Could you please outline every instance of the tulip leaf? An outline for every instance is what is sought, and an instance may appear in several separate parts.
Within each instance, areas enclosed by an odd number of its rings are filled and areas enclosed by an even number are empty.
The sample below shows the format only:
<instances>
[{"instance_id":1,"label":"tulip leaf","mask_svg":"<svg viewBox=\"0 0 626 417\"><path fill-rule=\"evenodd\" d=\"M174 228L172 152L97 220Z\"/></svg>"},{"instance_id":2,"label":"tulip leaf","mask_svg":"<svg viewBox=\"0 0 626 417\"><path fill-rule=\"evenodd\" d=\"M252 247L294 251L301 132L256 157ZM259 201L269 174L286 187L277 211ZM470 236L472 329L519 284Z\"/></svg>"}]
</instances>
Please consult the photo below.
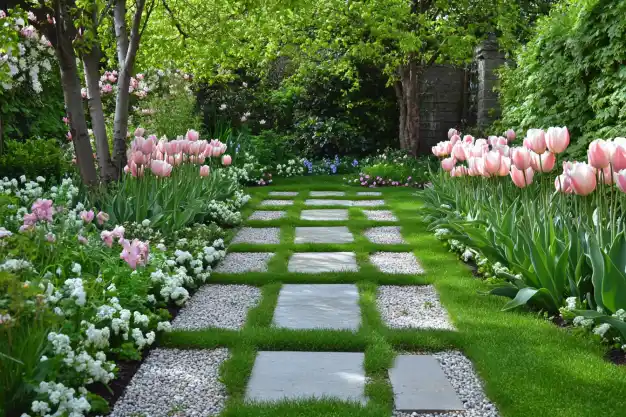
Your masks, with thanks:
<instances>
[{"instance_id":1,"label":"tulip leaf","mask_svg":"<svg viewBox=\"0 0 626 417\"><path fill-rule=\"evenodd\" d=\"M523 288L518 291L514 299L508 302L502 309L502 311L508 311L527 304L531 301L535 301L541 307L553 312L559 310L547 290L543 288L540 289L528 287L527 288Z\"/></svg>"},{"instance_id":2,"label":"tulip leaf","mask_svg":"<svg viewBox=\"0 0 626 417\"><path fill-rule=\"evenodd\" d=\"M613 263L616 267L622 274L626 273L626 240L624 237L624 232L618 234L612 244L610 250L609 255Z\"/></svg>"},{"instance_id":3,"label":"tulip leaf","mask_svg":"<svg viewBox=\"0 0 626 417\"><path fill-rule=\"evenodd\" d=\"M602 283L602 299L604 306L611 311L614 312L621 308L626 309L626 275L618 269L613 260L608 254L603 254L605 261L605 274Z\"/></svg>"},{"instance_id":4,"label":"tulip leaf","mask_svg":"<svg viewBox=\"0 0 626 417\"><path fill-rule=\"evenodd\" d=\"M489 294L493 295L502 296L509 298L514 299L520 290L520 289L512 285L501 285L503 286L496 287L489 291Z\"/></svg>"},{"instance_id":5,"label":"tulip leaf","mask_svg":"<svg viewBox=\"0 0 626 417\"><path fill-rule=\"evenodd\" d=\"M626 339L626 323L614 317L592 310L577 310L573 312L578 315L582 316L586 318L590 318L600 322L609 324L613 327L618 331L619 331L623 338Z\"/></svg>"},{"instance_id":6,"label":"tulip leaf","mask_svg":"<svg viewBox=\"0 0 626 417\"><path fill-rule=\"evenodd\" d=\"M592 232L587 235L588 249L587 256L590 260L592 265L592 281L594 288L594 301L597 306L604 308L604 304L602 298L602 291L603 279L605 275L605 263L603 255L596 239Z\"/></svg>"}]
</instances>

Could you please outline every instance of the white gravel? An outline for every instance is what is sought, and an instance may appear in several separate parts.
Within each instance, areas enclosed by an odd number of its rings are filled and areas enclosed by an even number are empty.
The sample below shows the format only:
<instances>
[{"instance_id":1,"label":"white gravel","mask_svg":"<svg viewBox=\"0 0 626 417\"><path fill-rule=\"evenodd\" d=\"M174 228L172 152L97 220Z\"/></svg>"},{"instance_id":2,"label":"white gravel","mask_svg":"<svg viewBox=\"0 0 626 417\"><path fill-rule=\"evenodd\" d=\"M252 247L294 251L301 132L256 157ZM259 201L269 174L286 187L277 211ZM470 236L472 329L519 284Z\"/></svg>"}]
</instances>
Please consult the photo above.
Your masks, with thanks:
<instances>
[{"instance_id":1,"label":"white gravel","mask_svg":"<svg viewBox=\"0 0 626 417\"><path fill-rule=\"evenodd\" d=\"M248 218L248 220L261 220L266 221L280 219L286 216L286 211L254 211Z\"/></svg>"},{"instance_id":2,"label":"white gravel","mask_svg":"<svg viewBox=\"0 0 626 417\"><path fill-rule=\"evenodd\" d=\"M334 196L345 196L345 192L337 191L311 191L309 196L315 197Z\"/></svg>"},{"instance_id":3,"label":"white gravel","mask_svg":"<svg viewBox=\"0 0 626 417\"><path fill-rule=\"evenodd\" d=\"M381 206L385 204L384 200L355 200L352 205L356 207L366 207L377 206Z\"/></svg>"},{"instance_id":4,"label":"white gravel","mask_svg":"<svg viewBox=\"0 0 626 417\"><path fill-rule=\"evenodd\" d=\"M326 199L308 199L305 201L305 205L310 206L348 206L346 207L352 206L354 202L351 200L346 200Z\"/></svg>"},{"instance_id":5,"label":"white gravel","mask_svg":"<svg viewBox=\"0 0 626 417\"><path fill-rule=\"evenodd\" d=\"M357 192L357 195L360 196L381 196L382 194L381 192L371 191L367 192Z\"/></svg>"},{"instance_id":6,"label":"white gravel","mask_svg":"<svg viewBox=\"0 0 626 417\"><path fill-rule=\"evenodd\" d=\"M405 242L401 234L401 230L399 226L383 226L379 227L375 227L365 230L364 236L373 243L380 244L401 244L405 243Z\"/></svg>"},{"instance_id":7,"label":"white gravel","mask_svg":"<svg viewBox=\"0 0 626 417\"><path fill-rule=\"evenodd\" d=\"M263 206L285 206L292 205L294 204L294 200L263 200L260 205Z\"/></svg>"},{"instance_id":8,"label":"white gravel","mask_svg":"<svg viewBox=\"0 0 626 417\"><path fill-rule=\"evenodd\" d=\"M153 417L193 417L218 415L224 408L226 399L225 387L219 380L219 367L229 356L227 349L205 350L186 350L157 348L152 351L133 378L122 397L116 403L110 417L127 417L138 415Z\"/></svg>"},{"instance_id":9,"label":"white gravel","mask_svg":"<svg viewBox=\"0 0 626 417\"><path fill-rule=\"evenodd\" d=\"M454 388L459 398L463 403L466 409L465 411L457 411L441 413L410 413L394 412L394 417L499 417L499 413L495 405L491 403L484 393L481 381L477 375L470 360L461 353L457 351L445 351L432 354L439 362L444 373Z\"/></svg>"},{"instance_id":10,"label":"white gravel","mask_svg":"<svg viewBox=\"0 0 626 417\"><path fill-rule=\"evenodd\" d=\"M263 244L276 244L280 243L280 228L277 227L273 228L259 228L245 227L240 229L236 236L233 239L231 243L240 243Z\"/></svg>"},{"instance_id":11,"label":"white gravel","mask_svg":"<svg viewBox=\"0 0 626 417\"><path fill-rule=\"evenodd\" d=\"M376 266L381 272L391 274L422 274L424 271L413 253L409 252L378 252L370 255L370 262Z\"/></svg>"},{"instance_id":12,"label":"white gravel","mask_svg":"<svg viewBox=\"0 0 626 417\"><path fill-rule=\"evenodd\" d=\"M398 221L397 217L389 210L363 210L363 214L364 213L368 220L375 221L387 221L394 222Z\"/></svg>"},{"instance_id":13,"label":"white gravel","mask_svg":"<svg viewBox=\"0 0 626 417\"><path fill-rule=\"evenodd\" d=\"M230 252L214 270L215 272L224 273L234 273L257 272L267 272L269 260L274 256L274 253L266 252Z\"/></svg>"},{"instance_id":14,"label":"white gravel","mask_svg":"<svg viewBox=\"0 0 626 417\"><path fill-rule=\"evenodd\" d=\"M440 303L438 294L433 286L428 285L426 286L380 286L378 290L377 305L383 319L388 327L393 328L411 328L455 330L444 307Z\"/></svg>"},{"instance_id":15,"label":"white gravel","mask_svg":"<svg viewBox=\"0 0 626 417\"><path fill-rule=\"evenodd\" d=\"M271 196L297 196L299 193L300 192L284 191L272 191L268 194Z\"/></svg>"},{"instance_id":16,"label":"white gravel","mask_svg":"<svg viewBox=\"0 0 626 417\"><path fill-rule=\"evenodd\" d=\"M204 329L209 327L236 330L243 328L249 309L257 306L261 296L261 291L258 287L243 285L205 285L198 290L176 317L172 323L173 329L192 330Z\"/></svg>"}]
</instances>

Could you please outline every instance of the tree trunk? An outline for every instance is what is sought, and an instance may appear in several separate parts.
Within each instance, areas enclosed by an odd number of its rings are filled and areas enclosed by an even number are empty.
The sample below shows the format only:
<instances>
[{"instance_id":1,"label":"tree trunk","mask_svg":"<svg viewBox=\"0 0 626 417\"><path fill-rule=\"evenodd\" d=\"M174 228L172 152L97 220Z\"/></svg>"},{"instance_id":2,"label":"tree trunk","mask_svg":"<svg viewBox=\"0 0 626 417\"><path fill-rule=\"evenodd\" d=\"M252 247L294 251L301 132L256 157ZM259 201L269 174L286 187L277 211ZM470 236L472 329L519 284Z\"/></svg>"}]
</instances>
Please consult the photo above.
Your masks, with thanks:
<instances>
[{"instance_id":1,"label":"tree trunk","mask_svg":"<svg viewBox=\"0 0 626 417\"><path fill-rule=\"evenodd\" d=\"M399 68L399 81L396 85L396 93L400 108L400 133L401 147L416 157L424 148L420 140L420 98L421 76L424 70L414 59L410 59L408 63Z\"/></svg>"},{"instance_id":2,"label":"tree trunk","mask_svg":"<svg viewBox=\"0 0 626 417\"><path fill-rule=\"evenodd\" d=\"M100 49L98 45L92 45L91 50L83 55L83 63L87 88L89 109L93 131L95 139L98 162L100 169L100 177L103 182L109 182L117 178L117 172L111 160L109 145L104 116L100 92L99 80L100 76L99 71Z\"/></svg>"},{"instance_id":3,"label":"tree trunk","mask_svg":"<svg viewBox=\"0 0 626 417\"><path fill-rule=\"evenodd\" d=\"M81 89L81 85L76 63L76 57L71 40L66 35L66 33L61 33L57 40L58 44L56 50L58 60L61 74L61 81L67 113L70 123L70 130L73 142L78 166L83 182L88 185L95 185L98 181L97 174L94 163L93 152L89 138L86 120L82 102Z\"/></svg>"}]
</instances>

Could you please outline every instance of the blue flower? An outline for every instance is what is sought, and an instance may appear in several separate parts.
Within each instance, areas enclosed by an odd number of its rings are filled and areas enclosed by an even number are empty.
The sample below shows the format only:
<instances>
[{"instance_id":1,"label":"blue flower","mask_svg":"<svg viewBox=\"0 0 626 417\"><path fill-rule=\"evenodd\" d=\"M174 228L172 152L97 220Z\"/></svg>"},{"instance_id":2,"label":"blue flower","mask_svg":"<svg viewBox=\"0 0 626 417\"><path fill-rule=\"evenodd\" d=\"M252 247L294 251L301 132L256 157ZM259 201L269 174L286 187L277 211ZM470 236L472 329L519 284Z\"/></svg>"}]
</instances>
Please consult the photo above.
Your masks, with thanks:
<instances>
[{"instance_id":1,"label":"blue flower","mask_svg":"<svg viewBox=\"0 0 626 417\"><path fill-rule=\"evenodd\" d=\"M359 163L358 162L355 158L352 163L353 168L354 167L358 166Z\"/></svg>"},{"instance_id":2,"label":"blue flower","mask_svg":"<svg viewBox=\"0 0 626 417\"><path fill-rule=\"evenodd\" d=\"M337 168L335 164L333 164L330 166L332 174L335 174L337 172Z\"/></svg>"}]
</instances>

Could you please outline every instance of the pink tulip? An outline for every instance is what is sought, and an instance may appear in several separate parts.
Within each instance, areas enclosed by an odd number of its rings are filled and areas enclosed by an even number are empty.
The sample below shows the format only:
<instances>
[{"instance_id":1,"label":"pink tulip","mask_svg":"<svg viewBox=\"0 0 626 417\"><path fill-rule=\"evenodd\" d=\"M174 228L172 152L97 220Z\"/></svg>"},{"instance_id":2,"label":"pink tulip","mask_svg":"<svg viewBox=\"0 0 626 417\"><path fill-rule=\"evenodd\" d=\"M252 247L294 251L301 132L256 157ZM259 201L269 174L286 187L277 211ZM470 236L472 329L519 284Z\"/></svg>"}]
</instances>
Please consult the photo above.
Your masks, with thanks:
<instances>
[{"instance_id":1,"label":"pink tulip","mask_svg":"<svg viewBox=\"0 0 626 417\"><path fill-rule=\"evenodd\" d=\"M563 193L571 194L573 191L571 182L571 178L566 174L560 174L555 180L555 187L556 191L565 192Z\"/></svg>"},{"instance_id":2,"label":"pink tulip","mask_svg":"<svg viewBox=\"0 0 626 417\"><path fill-rule=\"evenodd\" d=\"M585 163L576 163L569 172L569 174L573 191L578 195L585 196L589 194L595 190L597 184L596 175L592 166Z\"/></svg>"},{"instance_id":3,"label":"pink tulip","mask_svg":"<svg viewBox=\"0 0 626 417\"><path fill-rule=\"evenodd\" d=\"M454 134L451 138L450 136L450 142L453 146L462 140L458 134Z\"/></svg>"},{"instance_id":4,"label":"pink tulip","mask_svg":"<svg viewBox=\"0 0 626 417\"><path fill-rule=\"evenodd\" d=\"M516 136L516 134L514 130L512 129L508 129L505 133L505 135L508 141L512 141L515 140Z\"/></svg>"},{"instance_id":5,"label":"pink tulip","mask_svg":"<svg viewBox=\"0 0 626 417\"><path fill-rule=\"evenodd\" d=\"M546 151L546 147L545 132L541 129L529 129L527 132L528 146L531 150L540 155Z\"/></svg>"},{"instance_id":6,"label":"pink tulip","mask_svg":"<svg viewBox=\"0 0 626 417\"><path fill-rule=\"evenodd\" d=\"M611 155L611 145L607 142L601 139L597 139L592 141L589 147L588 152L588 158L589 164L593 167L598 169L602 169L608 167L610 163Z\"/></svg>"},{"instance_id":7,"label":"pink tulip","mask_svg":"<svg viewBox=\"0 0 626 417\"><path fill-rule=\"evenodd\" d=\"M224 155L222 158L222 163L224 166L228 166L231 165L232 161L232 157L229 155Z\"/></svg>"},{"instance_id":8,"label":"pink tulip","mask_svg":"<svg viewBox=\"0 0 626 417\"><path fill-rule=\"evenodd\" d=\"M496 141L496 146L504 146L508 145L508 140L504 137L498 137Z\"/></svg>"},{"instance_id":9,"label":"pink tulip","mask_svg":"<svg viewBox=\"0 0 626 417\"><path fill-rule=\"evenodd\" d=\"M513 182L516 186L520 188L524 188L532 183L534 174L534 172L531 167L524 170L519 169L515 166L511 166L510 175Z\"/></svg>"},{"instance_id":10,"label":"pink tulip","mask_svg":"<svg viewBox=\"0 0 626 417\"><path fill-rule=\"evenodd\" d=\"M484 169L486 173L492 175L498 173L500 169L502 156L496 151L491 151L486 153L483 157L484 161Z\"/></svg>"},{"instance_id":11,"label":"pink tulip","mask_svg":"<svg viewBox=\"0 0 626 417\"><path fill-rule=\"evenodd\" d=\"M622 192L626 193L626 169L622 170L621 170L616 174L615 181L618 187Z\"/></svg>"},{"instance_id":12,"label":"pink tulip","mask_svg":"<svg viewBox=\"0 0 626 417\"><path fill-rule=\"evenodd\" d=\"M517 168L523 170L528 169L531 165L531 155L528 149L524 147L516 147L511 149L511 156L512 164Z\"/></svg>"},{"instance_id":13,"label":"pink tulip","mask_svg":"<svg viewBox=\"0 0 626 417\"><path fill-rule=\"evenodd\" d=\"M567 127L550 127L547 131L545 136L546 140L546 144L549 151L555 154L563 153L568 146L570 141L569 133Z\"/></svg>"},{"instance_id":14,"label":"pink tulip","mask_svg":"<svg viewBox=\"0 0 626 417\"><path fill-rule=\"evenodd\" d=\"M99 225L102 225L109 220L109 215L106 213L102 211L100 211L96 216L97 221Z\"/></svg>"},{"instance_id":15,"label":"pink tulip","mask_svg":"<svg viewBox=\"0 0 626 417\"><path fill-rule=\"evenodd\" d=\"M170 164L164 161L157 160L153 160L151 163L150 168L155 175L159 177L169 177L173 168L174 167Z\"/></svg>"},{"instance_id":16,"label":"pink tulip","mask_svg":"<svg viewBox=\"0 0 626 417\"><path fill-rule=\"evenodd\" d=\"M445 159L444 158L441 162L441 165L443 170L449 172L453 169L456 163L454 157L450 157Z\"/></svg>"},{"instance_id":17,"label":"pink tulip","mask_svg":"<svg viewBox=\"0 0 626 417\"><path fill-rule=\"evenodd\" d=\"M81 235L80 234L77 238L79 243L84 244L84 245L88 244L88 239Z\"/></svg>"},{"instance_id":18,"label":"pink tulip","mask_svg":"<svg viewBox=\"0 0 626 417\"><path fill-rule=\"evenodd\" d=\"M500 168L497 174L497 175L502 176L506 176L510 174L511 163L511 159L508 157L502 157L501 160Z\"/></svg>"},{"instance_id":19,"label":"pink tulip","mask_svg":"<svg viewBox=\"0 0 626 417\"><path fill-rule=\"evenodd\" d=\"M100 236L104 243L110 248L112 247L113 243L113 239L114 237L112 232L108 231L102 231Z\"/></svg>"},{"instance_id":20,"label":"pink tulip","mask_svg":"<svg viewBox=\"0 0 626 417\"><path fill-rule=\"evenodd\" d=\"M193 142L198 140L199 138L199 134L197 131L193 130L188 130L186 137L187 139Z\"/></svg>"},{"instance_id":21,"label":"pink tulip","mask_svg":"<svg viewBox=\"0 0 626 417\"><path fill-rule=\"evenodd\" d=\"M463 138L463 142L467 144L473 144L474 142L474 137L470 135L465 135Z\"/></svg>"},{"instance_id":22,"label":"pink tulip","mask_svg":"<svg viewBox=\"0 0 626 417\"><path fill-rule=\"evenodd\" d=\"M614 149L611 156L611 161L614 171L618 172L626 168L626 138L614 138Z\"/></svg>"},{"instance_id":23,"label":"pink tulip","mask_svg":"<svg viewBox=\"0 0 626 417\"><path fill-rule=\"evenodd\" d=\"M144 141L142 145L141 150L144 154L151 154L156 148L156 144L154 140L155 139L149 138L148 139Z\"/></svg>"},{"instance_id":24,"label":"pink tulip","mask_svg":"<svg viewBox=\"0 0 626 417\"><path fill-rule=\"evenodd\" d=\"M82 211L80 214L81 219L87 224L91 223L92 222L94 218L94 214L93 210L88 210L90 211Z\"/></svg>"},{"instance_id":25,"label":"pink tulip","mask_svg":"<svg viewBox=\"0 0 626 417\"><path fill-rule=\"evenodd\" d=\"M465 148L462 143L458 143L453 146L452 151L452 157L459 161L465 161L466 159L466 155Z\"/></svg>"},{"instance_id":26,"label":"pink tulip","mask_svg":"<svg viewBox=\"0 0 626 417\"><path fill-rule=\"evenodd\" d=\"M200 175L201 177L205 177L209 176L210 172L210 168L208 165L204 165L200 167Z\"/></svg>"},{"instance_id":27,"label":"pink tulip","mask_svg":"<svg viewBox=\"0 0 626 417\"><path fill-rule=\"evenodd\" d=\"M474 145L476 147L488 147L489 143L486 139L482 138L480 138L475 140Z\"/></svg>"},{"instance_id":28,"label":"pink tulip","mask_svg":"<svg viewBox=\"0 0 626 417\"><path fill-rule=\"evenodd\" d=\"M610 166L605 168L602 171L604 183L606 185L612 185L614 182L614 180L616 173L612 171Z\"/></svg>"},{"instance_id":29,"label":"pink tulip","mask_svg":"<svg viewBox=\"0 0 626 417\"><path fill-rule=\"evenodd\" d=\"M449 140L452 136L456 135L459 135L459 133L456 129L452 128L451 129L450 128L448 132L448 136Z\"/></svg>"},{"instance_id":30,"label":"pink tulip","mask_svg":"<svg viewBox=\"0 0 626 417\"><path fill-rule=\"evenodd\" d=\"M543 155L539 155L533 152L531 154L531 166L535 171L540 172L550 172L554 167L556 162L556 158L554 154L549 152L544 153Z\"/></svg>"},{"instance_id":31,"label":"pink tulip","mask_svg":"<svg viewBox=\"0 0 626 417\"><path fill-rule=\"evenodd\" d=\"M120 258L127 262L131 269L136 269L138 265L145 265L148 260L148 245L145 243L135 239L131 242L125 239L120 239L123 249L122 253L120 254Z\"/></svg>"},{"instance_id":32,"label":"pink tulip","mask_svg":"<svg viewBox=\"0 0 626 417\"><path fill-rule=\"evenodd\" d=\"M53 203L52 200L44 199L38 199L32 204L31 208L32 214L35 215L37 220L49 222L53 221L52 217L54 213Z\"/></svg>"},{"instance_id":33,"label":"pink tulip","mask_svg":"<svg viewBox=\"0 0 626 417\"><path fill-rule=\"evenodd\" d=\"M135 130L134 135L136 137L143 137L145 133L145 129L140 127L139 127Z\"/></svg>"}]
</instances>

